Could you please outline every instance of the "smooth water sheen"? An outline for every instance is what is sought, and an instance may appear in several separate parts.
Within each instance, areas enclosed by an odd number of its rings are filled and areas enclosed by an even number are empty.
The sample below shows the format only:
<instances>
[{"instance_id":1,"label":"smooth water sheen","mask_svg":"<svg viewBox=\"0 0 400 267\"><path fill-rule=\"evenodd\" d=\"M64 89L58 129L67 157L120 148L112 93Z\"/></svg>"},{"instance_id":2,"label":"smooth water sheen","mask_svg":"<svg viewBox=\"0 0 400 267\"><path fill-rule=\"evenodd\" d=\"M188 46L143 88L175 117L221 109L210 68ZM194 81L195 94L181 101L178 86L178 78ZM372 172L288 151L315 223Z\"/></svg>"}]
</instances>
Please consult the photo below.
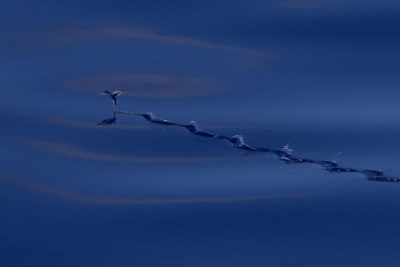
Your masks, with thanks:
<instances>
[{"instance_id":1,"label":"smooth water sheen","mask_svg":"<svg viewBox=\"0 0 400 267\"><path fill-rule=\"evenodd\" d=\"M27 265L51 266L90 265L104 266L117 265L198 265L262 265L266 262L282 265L296 265L300 260L304 265L379 264L393 264L392 258L397 252L396 244L400 217L397 212L399 184L370 182L360 173L327 173L316 165L292 165L279 161L276 156L267 154L242 154L225 141L200 139L179 128L151 127L139 119L130 119L116 126L97 126L95 122L38 117L2 113L1 120L8 125L1 142L6 153L2 154L1 196L2 224L2 261L20 266ZM395 174L399 148L392 146L399 134L365 129L342 132L326 129L272 129L211 126L216 131L245 133L248 140L255 144L279 147L284 139L292 138L290 145L297 148L294 153L334 160L338 150L342 152L340 163L362 168L381 168Z\"/></svg>"},{"instance_id":2,"label":"smooth water sheen","mask_svg":"<svg viewBox=\"0 0 400 267\"><path fill-rule=\"evenodd\" d=\"M98 1L21 1L8 2L0 11L0 79L0 266L260 266L399 266L400 208L400 183L368 180L374 177L364 170L383 170L382 177L399 178L400 142L399 41L398 32L400 4L395 1L365 1L362 6L356 1L232 1L228 4L220 1L149 1L145 3ZM100 92L127 89L118 99L117 111L114 121L112 101ZM321 160L337 163L340 169L322 164ZM313 159L313 163L295 164L297 159ZM132 114L154 112L154 117Z\"/></svg>"}]
</instances>

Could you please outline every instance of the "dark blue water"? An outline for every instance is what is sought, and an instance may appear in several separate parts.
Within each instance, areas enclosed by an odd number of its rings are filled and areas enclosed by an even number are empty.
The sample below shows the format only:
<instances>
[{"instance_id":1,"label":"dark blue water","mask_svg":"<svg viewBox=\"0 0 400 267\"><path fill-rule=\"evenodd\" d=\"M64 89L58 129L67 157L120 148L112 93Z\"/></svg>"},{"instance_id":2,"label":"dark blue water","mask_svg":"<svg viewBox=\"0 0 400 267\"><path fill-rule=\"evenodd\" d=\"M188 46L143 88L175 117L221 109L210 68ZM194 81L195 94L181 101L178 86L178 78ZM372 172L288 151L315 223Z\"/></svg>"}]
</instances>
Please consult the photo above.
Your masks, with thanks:
<instances>
[{"instance_id":1,"label":"dark blue water","mask_svg":"<svg viewBox=\"0 0 400 267\"><path fill-rule=\"evenodd\" d=\"M243 135L250 146L279 149L286 145L294 149L293 156L337 162L342 167L383 170L386 176L400 178L399 76L398 2L392 1L376 2L366 1L362 6L353 1L296 1L206 2L156 2L140 3L82 2L16 1L1 10L0 73L0 121L0 266L399 266L398 258L400 183L372 182L362 173L329 172L317 164L289 164L272 153L247 152L233 146L229 140L199 137L180 127L168 127L152 124L140 117L117 115L117 124L97 125L101 120L112 117L113 108L110 100L100 94L103 90L127 89L119 99L118 110L133 112L151 111L161 118L185 124L194 119L202 129L224 136Z\"/></svg>"}]
</instances>

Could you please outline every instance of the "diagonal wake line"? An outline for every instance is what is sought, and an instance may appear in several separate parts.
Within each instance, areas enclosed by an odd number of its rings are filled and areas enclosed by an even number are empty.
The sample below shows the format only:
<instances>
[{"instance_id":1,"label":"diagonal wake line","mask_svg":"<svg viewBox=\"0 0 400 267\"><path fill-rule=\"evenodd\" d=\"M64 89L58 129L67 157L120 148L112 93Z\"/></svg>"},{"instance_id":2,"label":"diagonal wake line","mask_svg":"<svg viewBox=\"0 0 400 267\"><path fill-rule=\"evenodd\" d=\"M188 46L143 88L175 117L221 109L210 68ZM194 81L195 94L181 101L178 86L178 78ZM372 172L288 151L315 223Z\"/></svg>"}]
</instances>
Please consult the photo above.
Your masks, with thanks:
<instances>
[{"instance_id":1,"label":"diagonal wake line","mask_svg":"<svg viewBox=\"0 0 400 267\"><path fill-rule=\"evenodd\" d=\"M246 143L242 135L234 135L230 137L228 136L220 135L204 130L198 127L196 122L192 121L187 124L184 124L156 117L153 113L149 112L145 113L138 113L123 111L118 111L114 110L113 117L104 120L97 124L102 125L106 125L115 124L117 120L116 114L120 114L130 116L138 116L143 118L147 121L151 123L166 126L172 126L184 128L192 134L212 139L221 140L225 140L227 141L236 148L246 152L256 152L271 153L277 156L282 161L289 164L316 164L321 166L323 170L334 173L356 173L363 174L369 181L390 182L400 182L400 178L386 176L382 170L351 168L339 166L339 164L335 161L303 158L294 156L288 151L269 148L252 146Z\"/></svg>"}]
</instances>

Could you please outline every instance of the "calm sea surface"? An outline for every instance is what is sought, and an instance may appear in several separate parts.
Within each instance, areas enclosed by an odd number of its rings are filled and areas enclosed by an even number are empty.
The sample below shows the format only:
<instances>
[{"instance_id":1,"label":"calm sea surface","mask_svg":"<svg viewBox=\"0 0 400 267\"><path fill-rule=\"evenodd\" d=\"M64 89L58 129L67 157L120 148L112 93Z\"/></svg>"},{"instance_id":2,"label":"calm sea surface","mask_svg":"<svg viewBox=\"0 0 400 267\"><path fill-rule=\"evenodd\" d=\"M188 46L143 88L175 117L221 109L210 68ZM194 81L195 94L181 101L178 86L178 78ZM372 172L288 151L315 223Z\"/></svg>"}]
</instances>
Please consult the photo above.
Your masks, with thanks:
<instances>
[{"instance_id":1,"label":"calm sea surface","mask_svg":"<svg viewBox=\"0 0 400 267\"><path fill-rule=\"evenodd\" d=\"M399 55L399 3L392 1L366 1L361 7L354 1L262 1L218 3L172 1L145 3L99 1L95 4L88 2L17 1L6 5L0 12L0 122L0 266L336 266L399 266L400 208L400 183L371 182L361 173L330 173L313 164L288 164L269 153L243 153L226 141L196 137L182 127L164 127L151 124L139 117L117 115L117 124L104 126L96 123L113 116L112 102L100 94L103 90L127 89L119 99L117 110L135 112L153 111L160 118L183 123L195 120L202 129L227 136L242 134L249 145L278 149L288 144L294 150L293 155L306 158L336 161L343 167L366 169L382 169L388 176L400 178Z\"/></svg>"}]
</instances>

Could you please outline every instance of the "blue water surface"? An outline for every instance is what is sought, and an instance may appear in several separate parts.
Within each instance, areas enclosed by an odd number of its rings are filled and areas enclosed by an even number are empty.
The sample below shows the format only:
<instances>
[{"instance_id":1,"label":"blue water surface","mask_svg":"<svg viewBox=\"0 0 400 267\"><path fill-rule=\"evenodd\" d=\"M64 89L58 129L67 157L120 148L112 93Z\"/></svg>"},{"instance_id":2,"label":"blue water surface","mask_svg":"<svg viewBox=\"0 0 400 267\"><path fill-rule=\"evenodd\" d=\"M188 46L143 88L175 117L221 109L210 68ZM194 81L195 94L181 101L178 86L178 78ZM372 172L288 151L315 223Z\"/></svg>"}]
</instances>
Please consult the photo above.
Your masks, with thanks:
<instances>
[{"instance_id":1,"label":"blue water surface","mask_svg":"<svg viewBox=\"0 0 400 267\"><path fill-rule=\"evenodd\" d=\"M362 173L330 173L316 164L287 164L274 154L246 152L236 148L227 140L208 139L193 135L183 127L168 127L151 124L140 117L117 115L117 124L97 125L101 120L114 116L111 100L99 94L104 90L127 89L119 99L117 110L135 112L153 111L160 118L182 123L195 120L202 129L226 136L242 134L249 145L279 149L288 144L299 157L335 161L345 167L361 169L382 169L387 176L400 178L399 83L399 2L393 1L300 1L148 1L141 3L133 1L23 1L6 2L0 12L0 80L0 148L0 266L400 266L398 258L400 183L372 182Z\"/></svg>"}]
</instances>

